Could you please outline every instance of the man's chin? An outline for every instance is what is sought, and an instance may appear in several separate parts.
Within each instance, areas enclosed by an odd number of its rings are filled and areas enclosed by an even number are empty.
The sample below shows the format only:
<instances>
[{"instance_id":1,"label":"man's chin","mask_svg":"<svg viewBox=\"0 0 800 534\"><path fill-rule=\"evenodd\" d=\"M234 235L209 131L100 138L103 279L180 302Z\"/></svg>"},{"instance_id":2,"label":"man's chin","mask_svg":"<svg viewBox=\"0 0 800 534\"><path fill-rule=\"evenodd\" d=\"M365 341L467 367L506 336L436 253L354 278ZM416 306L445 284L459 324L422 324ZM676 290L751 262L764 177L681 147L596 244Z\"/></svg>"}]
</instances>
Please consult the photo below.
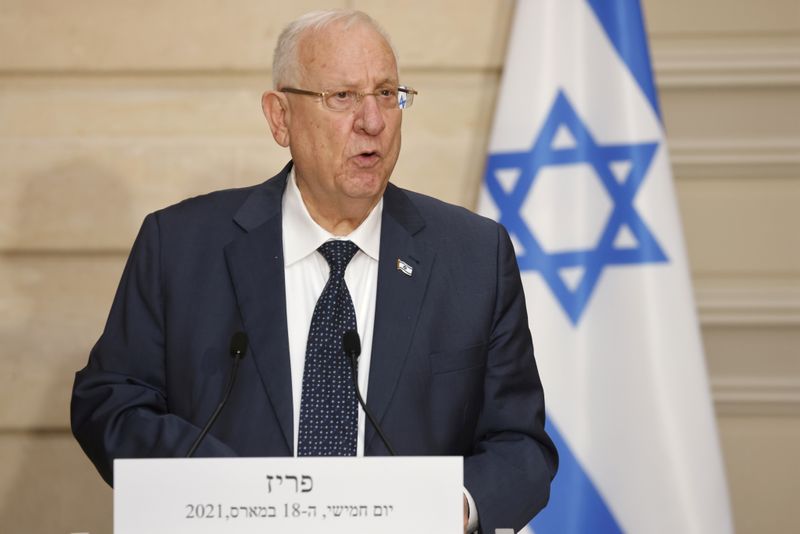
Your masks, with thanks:
<instances>
[{"instance_id":1,"label":"man's chin","mask_svg":"<svg viewBox=\"0 0 800 534\"><path fill-rule=\"evenodd\" d=\"M344 182L344 189L349 197L356 199L369 199L381 196L387 185L389 178L387 174L383 172L359 170L361 171L352 172L347 175Z\"/></svg>"}]
</instances>

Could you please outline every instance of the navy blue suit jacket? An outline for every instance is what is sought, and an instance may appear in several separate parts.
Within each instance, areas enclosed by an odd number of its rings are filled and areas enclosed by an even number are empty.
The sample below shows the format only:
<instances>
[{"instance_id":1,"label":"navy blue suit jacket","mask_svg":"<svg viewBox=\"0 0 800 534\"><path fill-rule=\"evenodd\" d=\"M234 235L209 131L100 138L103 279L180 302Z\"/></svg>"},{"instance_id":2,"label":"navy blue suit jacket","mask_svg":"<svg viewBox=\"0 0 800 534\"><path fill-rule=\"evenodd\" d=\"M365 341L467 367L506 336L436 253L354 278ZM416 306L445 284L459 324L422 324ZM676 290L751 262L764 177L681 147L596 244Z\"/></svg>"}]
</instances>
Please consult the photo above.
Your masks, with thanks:
<instances>
[{"instance_id":1,"label":"navy blue suit jacket","mask_svg":"<svg viewBox=\"0 0 800 534\"><path fill-rule=\"evenodd\" d=\"M196 456L292 456L292 400L286 310L282 246L281 200L290 166L262 185L196 197L147 216L130 255L104 331L91 353L87 367L76 374L72 403L72 432L106 481L112 483L113 458L183 456L219 401L231 366L227 348L233 331L245 330L251 343L229 403ZM495 527L521 528L547 501L557 462L556 452L544 429L544 398L534 358L519 273L511 243L503 227L466 210L389 185L384 195L374 335L367 401L399 455L464 455L465 485L475 499L483 532L492 532ZM369 423L365 435L366 455L388 454ZM397 258L414 267L410 277L396 269Z\"/></svg>"}]
</instances>

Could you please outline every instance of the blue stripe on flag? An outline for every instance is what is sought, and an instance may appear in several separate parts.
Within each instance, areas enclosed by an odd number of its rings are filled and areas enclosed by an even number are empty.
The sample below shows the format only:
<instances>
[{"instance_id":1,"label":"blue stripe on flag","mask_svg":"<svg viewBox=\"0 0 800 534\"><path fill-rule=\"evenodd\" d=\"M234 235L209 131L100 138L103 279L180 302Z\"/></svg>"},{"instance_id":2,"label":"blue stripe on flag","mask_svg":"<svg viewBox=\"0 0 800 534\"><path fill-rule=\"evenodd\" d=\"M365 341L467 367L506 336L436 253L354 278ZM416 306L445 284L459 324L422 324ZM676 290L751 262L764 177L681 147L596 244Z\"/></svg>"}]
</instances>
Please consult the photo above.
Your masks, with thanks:
<instances>
[{"instance_id":1,"label":"blue stripe on flag","mask_svg":"<svg viewBox=\"0 0 800 534\"><path fill-rule=\"evenodd\" d=\"M547 507L531 521L530 526L536 534L616 534L622 532L604 500L549 417L546 424L546 430L556 446L559 454L559 465L558 472L551 485L550 499Z\"/></svg>"},{"instance_id":2,"label":"blue stripe on flag","mask_svg":"<svg viewBox=\"0 0 800 534\"><path fill-rule=\"evenodd\" d=\"M650 102L657 116L661 119L661 113L656 88L652 76L648 44L641 7L639 0L587 0L600 22L609 38Z\"/></svg>"}]
</instances>

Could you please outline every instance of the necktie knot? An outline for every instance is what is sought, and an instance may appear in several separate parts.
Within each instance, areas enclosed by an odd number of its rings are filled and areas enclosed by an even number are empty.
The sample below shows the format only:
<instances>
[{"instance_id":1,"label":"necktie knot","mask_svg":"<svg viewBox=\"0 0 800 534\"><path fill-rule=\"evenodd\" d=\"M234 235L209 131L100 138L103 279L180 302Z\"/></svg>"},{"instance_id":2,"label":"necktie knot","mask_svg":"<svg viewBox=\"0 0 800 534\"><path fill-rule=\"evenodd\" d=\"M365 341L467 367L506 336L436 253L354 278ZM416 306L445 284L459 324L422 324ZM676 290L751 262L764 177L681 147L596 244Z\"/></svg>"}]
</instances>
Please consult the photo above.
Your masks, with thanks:
<instances>
[{"instance_id":1,"label":"necktie knot","mask_svg":"<svg viewBox=\"0 0 800 534\"><path fill-rule=\"evenodd\" d=\"M343 275L347 266L355 254L359 249L357 245L351 241L339 240L332 240L324 243L318 249L329 265L331 270L331 274Z\"/></svg>"}]
</instances>

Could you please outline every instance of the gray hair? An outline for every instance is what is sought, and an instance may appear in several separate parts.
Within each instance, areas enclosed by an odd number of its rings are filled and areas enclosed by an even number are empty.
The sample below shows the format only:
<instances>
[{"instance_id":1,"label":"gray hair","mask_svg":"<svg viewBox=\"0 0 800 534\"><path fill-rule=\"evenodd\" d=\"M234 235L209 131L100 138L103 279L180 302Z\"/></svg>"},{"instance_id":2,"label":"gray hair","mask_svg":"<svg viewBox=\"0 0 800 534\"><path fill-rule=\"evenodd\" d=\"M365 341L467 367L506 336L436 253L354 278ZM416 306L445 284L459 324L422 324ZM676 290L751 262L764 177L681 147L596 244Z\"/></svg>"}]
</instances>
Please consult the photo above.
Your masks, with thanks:
<instances>
[{"instance_id":1,"label":"gray hair","mask_svg":"<svg viewBox=\"0 0 800 534\"><path fill-rule=\"evenodd\" d=\"M318 31L337 23L342 23L346 30L357 24L364 24L370 27L383 37L391 49L397 64L397 54L388 34L377 22L364 12L345 9L336 9L310 12L289 23L280 34L274 51L272 72L273 86L276 90L288 84L297 83L297 78L302 68L298 56L298 45L303 34L307 31Z\"/></svg>"}]
</instances>

